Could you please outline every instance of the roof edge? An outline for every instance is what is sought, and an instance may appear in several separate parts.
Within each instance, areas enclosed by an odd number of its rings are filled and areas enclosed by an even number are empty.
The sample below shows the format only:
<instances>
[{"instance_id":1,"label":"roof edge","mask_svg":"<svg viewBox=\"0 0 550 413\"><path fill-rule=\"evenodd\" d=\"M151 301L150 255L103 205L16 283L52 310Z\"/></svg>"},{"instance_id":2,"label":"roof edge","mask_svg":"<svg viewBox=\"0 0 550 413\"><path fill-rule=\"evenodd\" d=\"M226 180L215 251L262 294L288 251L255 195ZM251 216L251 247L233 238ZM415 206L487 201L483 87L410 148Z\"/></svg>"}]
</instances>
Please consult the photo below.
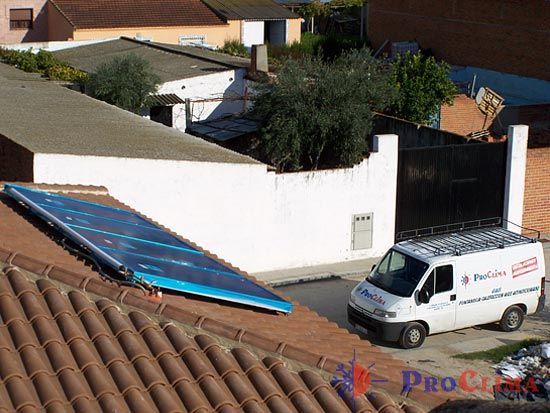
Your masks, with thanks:
<instances>
[{"instance_id":1,"label":"roof edge","mask_svg":"<svg viewBox=\"0 0 550 413\"><path fill-rule=\"evenodd\" d=\"M54 184L21 182L12 182L0 181L0 192L4 190L5 185L10 184L22 186L32 189L46 191L54 193L74 193L90 195L110 196L109 192L107 188L103 186L85 185Z\"/></svg>"},{"instance_id":2,"label":"roof edge","mask_svg":"<svg viewBox=\"0 0 550 413\"><path fill-rule=\"evenodd\" d=\"M190 53L180 50L164 45L153 42L149 42L140 40L126 36L121 36L120 39L128 41L149 47L166 52L193 58L207 62L219 64L228 68L234 69L235 68L242 68L241 66L235 65L215 59Z\"/></svg>"}]
</instances>

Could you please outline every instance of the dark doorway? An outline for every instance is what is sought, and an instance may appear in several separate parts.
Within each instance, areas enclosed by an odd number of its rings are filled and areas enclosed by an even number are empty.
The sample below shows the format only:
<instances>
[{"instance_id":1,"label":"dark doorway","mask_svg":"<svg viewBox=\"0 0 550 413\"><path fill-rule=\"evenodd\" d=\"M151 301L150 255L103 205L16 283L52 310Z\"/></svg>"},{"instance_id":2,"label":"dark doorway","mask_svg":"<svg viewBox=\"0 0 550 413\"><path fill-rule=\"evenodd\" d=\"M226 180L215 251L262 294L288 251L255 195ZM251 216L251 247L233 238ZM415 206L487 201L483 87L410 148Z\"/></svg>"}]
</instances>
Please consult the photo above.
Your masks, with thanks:
<instances>
[{"instance_id":1,"label":"dark doorway","mask_svg":"<svg viewBox=\"0 0 550 413\"><path fill-rule=\"evenodd\" d=\"M150 119L154 121L165 125L171 127L173 126L172 106L154 106L150 108Z\"/></svg>"}]
</instances>

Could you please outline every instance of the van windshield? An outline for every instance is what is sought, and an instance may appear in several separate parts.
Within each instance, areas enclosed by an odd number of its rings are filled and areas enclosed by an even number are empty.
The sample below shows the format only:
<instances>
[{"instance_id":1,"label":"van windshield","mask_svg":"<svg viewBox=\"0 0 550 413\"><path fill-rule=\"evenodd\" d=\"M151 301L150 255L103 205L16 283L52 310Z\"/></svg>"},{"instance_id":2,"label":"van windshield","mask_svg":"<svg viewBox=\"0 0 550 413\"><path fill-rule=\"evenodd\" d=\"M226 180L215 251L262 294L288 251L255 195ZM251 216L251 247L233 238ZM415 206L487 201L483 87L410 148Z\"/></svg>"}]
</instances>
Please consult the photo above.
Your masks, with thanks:
<instances>
[{"instance_id":1,"label":"van windshield","mask_svg":"<svg viewBox=\"0 0 550 413\"><path fill-rule=\"evenodd\" d=\"M370 283L392 294L404 297L410 297L429 266L428 264L392 249L384 257L375 270L370 273L367 279Z\"/></svg>"}]
</instances>

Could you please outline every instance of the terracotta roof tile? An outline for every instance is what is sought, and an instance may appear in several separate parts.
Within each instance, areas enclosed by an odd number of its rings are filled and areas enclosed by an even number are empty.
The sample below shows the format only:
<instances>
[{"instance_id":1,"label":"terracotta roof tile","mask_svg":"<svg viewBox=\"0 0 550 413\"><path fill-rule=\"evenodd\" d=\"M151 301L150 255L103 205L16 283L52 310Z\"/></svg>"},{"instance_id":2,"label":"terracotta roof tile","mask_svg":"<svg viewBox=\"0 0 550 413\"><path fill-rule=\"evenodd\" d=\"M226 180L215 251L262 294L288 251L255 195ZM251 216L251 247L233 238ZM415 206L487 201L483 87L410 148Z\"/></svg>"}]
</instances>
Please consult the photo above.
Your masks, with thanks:
<instances>
[{"instance_id":1,"label":"terracotta roof tile","mask_svg":"<svg viewBox=\"0 0 550 413\"><path fill-rule=\"evenodd\" d=\"M227 24L199 0L157 0L153 1L143 0L49 0L70 23L75 29L91 29L176 26L202 26L223 25Z\"/></svg>"},{"instance_id":2,"label":"terracotta roof tile","mask_svg":"<svg viewBox=\"0 0 550 413\"><path fill-rule=\"evenodd\" d=\"M458 94L454 100L453 105L442 105L441 110L440 129L459 134L465 136L473 132L479 131L483 129L489 129L493 119L492 117L486 117L481 111L474 100L463 94Z\"/></svg>"},{"instance_id":3,"label":"terracotta roof tile","mask_svg":"<svg viewBox=\"0 0 550 413\"><path fill-rule=\"evenodd\" d=\"M0 194L0 260L10 265L0 277L0 410L25 407L38 408L47 403L81 411L97 411L119 406L121 411L141 411L145 410L206 412L257 411L349 411L352 405L351 396L339 397L328 381L339 364L350 359L355 348L360 365L367 366L375 362L371 375L389 380L380 390L389 392L394 400L377 391L373 400L362 397L355 399L356 411L400 411L394 401L405 402L405 405L430 407L444 402L448 396L417 394L408 399L400 397L403 363L296 302L293 313L285 315L168 291L163 292L162 301L152 299L139 290L103 280L89 265L62 248L53 230L4 194ZM73 187L48 187L72 196L113 206L130 209L98 189Z\"/></svg>"}]
</instances>

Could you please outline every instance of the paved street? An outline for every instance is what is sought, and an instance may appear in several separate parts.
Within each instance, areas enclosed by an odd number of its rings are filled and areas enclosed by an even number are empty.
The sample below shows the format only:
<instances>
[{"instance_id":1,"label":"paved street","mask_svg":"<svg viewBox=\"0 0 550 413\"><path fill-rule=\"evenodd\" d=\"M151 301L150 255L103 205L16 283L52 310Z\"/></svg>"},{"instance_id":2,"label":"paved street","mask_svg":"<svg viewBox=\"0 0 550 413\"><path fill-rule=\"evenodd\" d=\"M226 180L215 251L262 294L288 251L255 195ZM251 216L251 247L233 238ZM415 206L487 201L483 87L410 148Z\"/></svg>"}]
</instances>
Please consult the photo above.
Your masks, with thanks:
<instances>
[{"instance_id":1,"label":"paved street","mask_svg":"<svg viewBox=\"0 0 550 413\"><path fill-rule=\"evenodd\" d=\"M451 374L464 367L464 362L451 359L452 355L469 352L484 350L535 336L550 337L550 306L547 300L547 306L541 314L527 317L520 331L506 333L499 330L496 324L482 326L429 336L421 348L410 350L403 350L396 344L368 339L374 344L413 365L419 365L425 370L441 376L447 372ZM352 328L347 321L346 307L350 292L361 278L355 278L332 279L310 282L279 287L279 289L342 327L346 328L362 337L366 337ZM550 244L546 243L545 250L546 274L550 275ZM490 367L485 363L475 367L490 373ZM547 275L547 292L550 287L550 283ZM473 362L467 362L469 366Z\"/></svg>"}]
</instances>

